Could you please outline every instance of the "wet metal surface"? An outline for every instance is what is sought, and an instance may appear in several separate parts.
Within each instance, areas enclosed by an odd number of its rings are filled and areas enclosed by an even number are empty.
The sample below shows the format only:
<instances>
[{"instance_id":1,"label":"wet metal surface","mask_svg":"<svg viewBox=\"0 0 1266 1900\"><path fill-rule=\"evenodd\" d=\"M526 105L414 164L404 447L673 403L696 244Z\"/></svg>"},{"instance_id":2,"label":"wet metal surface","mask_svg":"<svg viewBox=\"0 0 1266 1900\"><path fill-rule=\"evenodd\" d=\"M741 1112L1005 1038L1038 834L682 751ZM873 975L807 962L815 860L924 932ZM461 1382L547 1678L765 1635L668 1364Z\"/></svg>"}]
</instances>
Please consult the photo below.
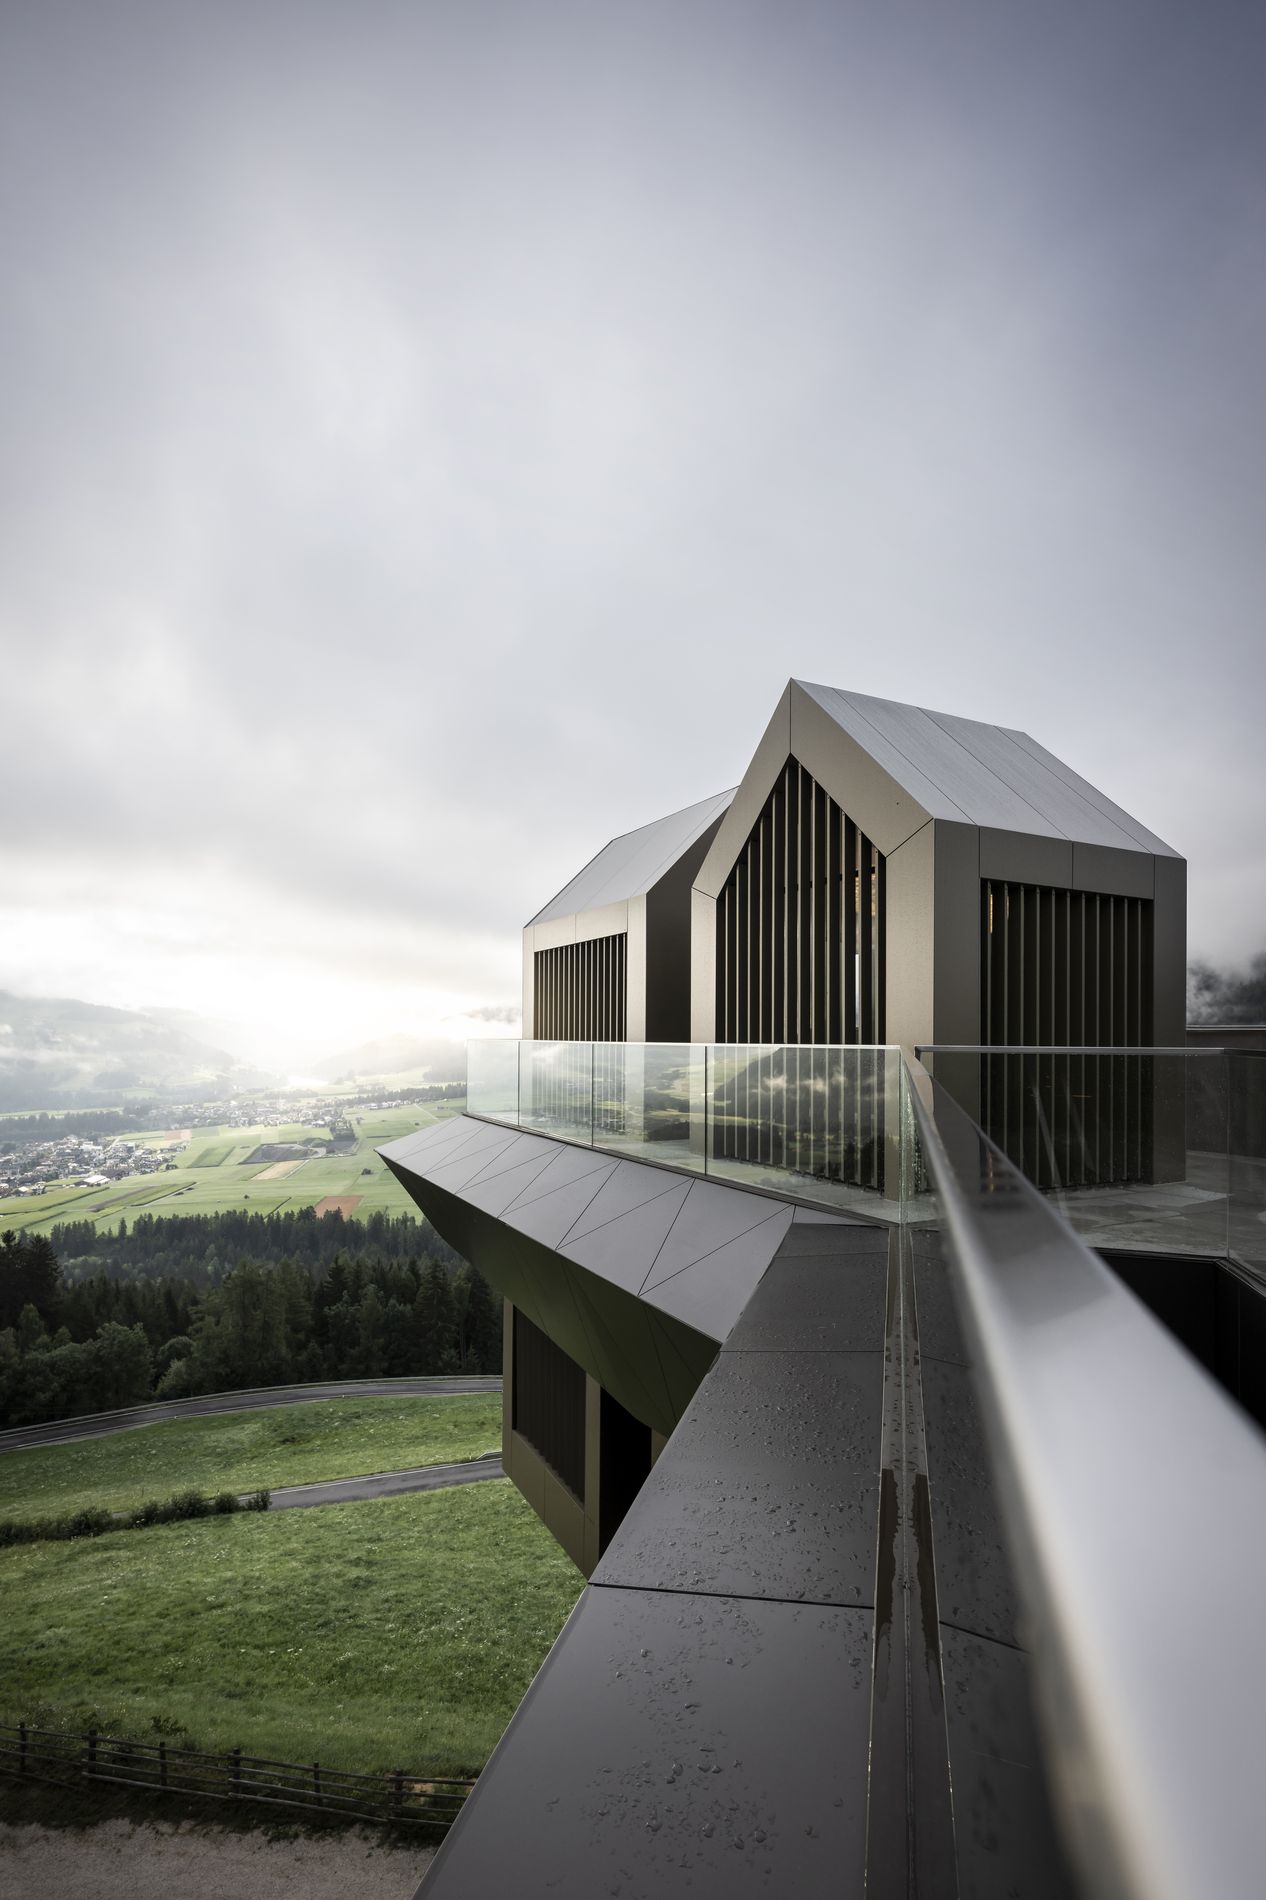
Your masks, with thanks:
<instances>
[{"instance_id":1,"label":"wet metal surface","mask_svg":"<svg viewBox=\"0 0 1266 1900\"><path fill-rule=\"evenodd\" d=\"M725 1353L700 1388L593 1579L597 1583L859 1605L870 1602L873 1583L882 1364L877 1353L804 1353L789 1368L786 1353Z\"/></svg>"},{"instance_id":2,"label":"wet metal surface","mask_svg":"<svg viewBox=\"0 0 1266 1900\"><path fill-rule=\"evenodd\" d=\"M424 1884L426 1900L513 1893L520 1900L549 1896L650 1900L679 1895L745 1900L747 1896L861 1895L863 1876L871 1616L862 1610L593 1587L584 1594Z\"/></svg>"}]
</instances>

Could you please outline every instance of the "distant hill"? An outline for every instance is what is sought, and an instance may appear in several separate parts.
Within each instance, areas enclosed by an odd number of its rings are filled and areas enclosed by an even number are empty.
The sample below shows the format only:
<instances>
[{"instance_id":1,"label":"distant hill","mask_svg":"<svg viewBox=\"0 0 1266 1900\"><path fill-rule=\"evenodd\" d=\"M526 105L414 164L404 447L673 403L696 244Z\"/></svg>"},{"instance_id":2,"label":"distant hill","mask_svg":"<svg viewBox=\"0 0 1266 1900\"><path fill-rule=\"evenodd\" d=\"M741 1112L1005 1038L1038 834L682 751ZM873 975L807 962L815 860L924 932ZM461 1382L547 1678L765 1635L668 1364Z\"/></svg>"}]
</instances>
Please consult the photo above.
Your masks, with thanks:
<instances>
[{"instance_id":1,"label":"distant hill","mask_svg":"<svg viewBox=\"0 0 1266 1900\"><path fill-rule=\"evenodd\" d=\"M126 1093L139 1092L192 1099L249 1085L258 1078L241 1068L230 1054L152 1016L66 998L32 998L0 990L0 1110L110 1106Z\"/></svg>"},{"instance_id":2,"label":"distant hill","mask_svg":"<svg viewBox=\"0 0 1266 1900\"><path fill-rule=\"evenodd\" d=\"M464 1081L466 1072L464 1042L441 1038L423 1039L399 1036L372 1040L312 1065L309 1071L314 1078L332 1082L346 1079L396 1076L408 1072L424 1072L428 1082Z\"/></svg>"}]
</instances>

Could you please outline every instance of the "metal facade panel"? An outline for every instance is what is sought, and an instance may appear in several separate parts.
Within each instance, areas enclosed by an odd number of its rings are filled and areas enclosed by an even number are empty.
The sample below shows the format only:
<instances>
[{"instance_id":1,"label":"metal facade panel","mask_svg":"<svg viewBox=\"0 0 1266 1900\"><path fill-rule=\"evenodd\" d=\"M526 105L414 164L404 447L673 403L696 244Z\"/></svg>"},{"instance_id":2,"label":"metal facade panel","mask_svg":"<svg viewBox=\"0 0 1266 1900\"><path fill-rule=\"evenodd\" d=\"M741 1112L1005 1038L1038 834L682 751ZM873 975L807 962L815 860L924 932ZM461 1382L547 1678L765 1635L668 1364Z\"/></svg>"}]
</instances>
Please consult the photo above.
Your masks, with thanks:
<instances>
[{"instance_id":1,"label":"metal facade panel","mask_svg":"<svg viewBox=\"0 0 1266 1900\"><path fill-rule=\"evenodd\" d=\"M599 906L591 906L576 912L573 919L575 941L580 942L623 933L628 929L629 915L629 904L624 900Z\"/></svg>"},{"instance_id":2,"label":"metal facade panel","mask_svg":"<svg viewBox=\"0 0 1266 1900\"><path fill-rule=\"evenodd\" d=\"M534 952L540 952L576 942L576 920L573 915L563 918L553 919L541 924L529 924L524 931L525 943L530 939Z\"/></svg>"},{"instance_id":3,"label":"metal facade panel","mask_svg":"<svg viewBox=\"0 0 1266 1900\"><path fill-rule=\"evenodd\" d=\"M789 682L758 745L694 879L694 889L716 900L776 779L780 775L791 750L791 726L790 705L792 688Z\"/></svg>"},{"instance_id":4,"label":"metal facade panel","mask_svg":"<svg viewBox=\"0 0 1266 1900\"><path fill-rule=\"evenodd\" d=\"M1076 844L1074 848L1072 888L1083 891L1140 898L1153 898L1155 885L1154 859L1149 855L1135 851L1125 851L1089 844Z\"/></svg>"},{"instance_id":5,"label":"metal facade panel","mask_svg":"<svg viewBox=\"0 0 1266 1900\"><path fill-rule=\"evenodd\" d=\"M625 901L650 889L727 807L734 793L728 790L613 839L530 920L536 925Z\"/></svg>"},{"instance_id":6,"label":"metal facade panel","mask_svg":"<svg viewBox=\"0 0 1266 1900\"><path fill-rule=\"evenodd\" d=\"M930 822L886 859L886 1035L890 1042L909 1045L932 1040L934 1019L934 950L935 946L934 825Z\"/></svg>"},{"instance_id":7,"label":"metal facade panel","mask_svg":"<svg viewBox=\"0 0 1266 1900\"><path fill-rule=\"evenodd\" d=\"M931 827L934 863L933 1017L938 1040L972 1042L979 1041L980 977L980 833L972 826L938 822ZM1036 844L1048 843L1067 852L1068 846L1053 841L1037 839Z\"/></svg>"},{"instance_id":8,"label":"metal facade panel","mask_svg":"<svg viewBox=\"0 0 1266 1900\"><path fill-rule=\"evenodd\" d=\"M1070 840L983 827L979 833L978 874L980 878L1006 882L1039 884L1068 889L1073 885L1073 847ZM949 1040L937 1030L941 1040Z\"/></svg>"},{"instance_id":9,"label":"metal facade panel","mask_svg":"<svg viewBox=\"0 0 1266 1900\"><path fill-rule=\"evenodd\" d=\"M789 1207L784 1215L730 1241L705 1258L642 1289L639 1298L659 1311L703 1333L724 1336L730 1331L766 1271L792 1216Z\"/></svg>"},{"instance_id":10,"label":"metal facade panel","mask_svg":"<svg viewBox=\"0 0 1266 1900\"><path fill-rule=\"evenodd\" d=\"M716 1032L715 985L714 975L717 946L717 906L714 898L696 887L691 892L690 994L690 1040L709 1044L714 1041Z\"/></svg>"},{"instance_id":11,"label":"metal facade panel","mask_svg":"<svg viewBox=\"0 0 1266 1900\"><path fill-rule=\"evenodd\" d=\"M1186 863L1182 858L1158 856L1152 861L1155 875L1154 936L1152 943L1154 1035L1157 1044L1178 1047L1185 1043L1187 926Z\"/></svg>"},{"instance_id":12,"label":"metal facade panel","mask_svg":"<svg viewBox=\"0 0 1266 1900\"><path fill-rule=\"evenodd\" d=\"M612 1038L637 1043L646 1041L647 993L647 901L644 895L630 899L626 907L627 917L624 956L624 1022L619 1036Z\"/></svg>"},{"instance_id":13,"label":"metal facade panel","mask_svg":"<svg viewBox=\"0 0 1266 1900\"><path fill-rule=\"evenodd\" d=\"M649 1297L654 1308L679 1314L694 1331L718 1343L729 1333L791 1221L792 1205L770 1196L534 1136L464 1116L379 1149L385 1159L443 1233L454 1215L488 1218L464 1199L461 1186L479 1176L488 1181L498 1157L507 1169L550 1145L558 1155L531 1177L516 1198L500 1208L490 1228L506 1241L515 1274L524 1275L537 1249L514 1250L521 1235L620 1291L695 1273L692 1285ZM527 1295L498 1286L536 1319L541 1295L536 1283ZM434 1175L449 1185L443 1202L431 1208L427 1185ZM499 1256L487 1269L495 1284L504 1268ZM734 1241L754 1233L750 1248L733 1248ZM469 1252L460 1235L451 1244ZM645 1199L635 1183L645 1181Z\"/></svg>"}]
</instances>

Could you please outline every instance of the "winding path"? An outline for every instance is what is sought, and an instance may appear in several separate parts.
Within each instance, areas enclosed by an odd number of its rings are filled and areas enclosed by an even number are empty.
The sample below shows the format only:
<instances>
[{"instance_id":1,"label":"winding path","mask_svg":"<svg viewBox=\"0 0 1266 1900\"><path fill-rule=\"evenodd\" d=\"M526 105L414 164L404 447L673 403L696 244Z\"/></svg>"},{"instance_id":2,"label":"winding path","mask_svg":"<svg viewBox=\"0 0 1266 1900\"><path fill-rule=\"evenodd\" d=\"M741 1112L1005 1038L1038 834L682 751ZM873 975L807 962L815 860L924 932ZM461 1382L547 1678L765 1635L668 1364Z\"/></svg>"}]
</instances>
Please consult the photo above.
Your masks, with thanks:
<instances>
[{"instance_id":1,"label":"winding path","mask_svg":"<svg viewBox=\"0 0 1266 1900\"><path fill-rule=\"evenodd\" d=\"M375 1380L349 1380L243 1390L148 1404L125 1409L0 1431L0 1452L76 1441L172 1420L343 1398L372 1397L442 1397L501 1392L501 1377L491 1376L430 1376ZM339 1481L350 1483L374 1483L373 1479ZM410 1474L379 1474L384 1478ZM414 1489L434 1488L415 1484ZM314 1487L291 1487L301 1491Z\"/></svg>"},{"instance_id":2,"label":"winding path","mask_svg":"<svg viewBox=\"0 0 1266 1900\"><path fill-rule=\"evenodd\" d=\"M478 1459L272 1489L270 1509L275 1510L371 1500L458 1486L504 1476L500 1453Z\"/></svg>"}]
</instances>

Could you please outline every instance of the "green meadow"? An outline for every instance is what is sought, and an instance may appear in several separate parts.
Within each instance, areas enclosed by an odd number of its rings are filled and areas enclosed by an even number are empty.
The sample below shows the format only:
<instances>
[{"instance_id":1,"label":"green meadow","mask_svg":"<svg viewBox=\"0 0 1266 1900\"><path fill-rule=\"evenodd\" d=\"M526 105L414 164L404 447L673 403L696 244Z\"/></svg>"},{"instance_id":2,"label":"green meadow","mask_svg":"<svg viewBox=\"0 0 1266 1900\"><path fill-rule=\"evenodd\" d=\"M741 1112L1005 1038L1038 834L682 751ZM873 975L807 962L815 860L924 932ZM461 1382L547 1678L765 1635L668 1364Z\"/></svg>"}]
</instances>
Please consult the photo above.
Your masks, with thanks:
<instances>
[{"instance_id":1,"label":"green meadow","mask_svg":"<svg viewBox=\"0 0 1266 1900\"><path fill-rule=\"evenodd\" d=\"M439 1774L475 1773L486 1759L582 1589L582 1578L508 1480L394 1499L176 1524L66 1544L25 1546L0 1552L0 1582L6 1606L0 1637L1 1719L154 1740L162 1736L216 1752L237 1746L251 1754L367 1772L399 1767Z\"/></svg>"},{"instance_id":2,"label":"green meadow","mask_svg":"<svg viewBox=\"0 0 1266 1900\"><path fill-rule=\"evenodd\" d=\"M187 1489L245 1492L473 1458L500 1445L502 1400L499 1393L430 1397L356 1397L166 1422L70 1443L0 1453L0 1519L26 1520L68 1514L90 1506L119 1511Z\"/></svg>"}]
</instances>

